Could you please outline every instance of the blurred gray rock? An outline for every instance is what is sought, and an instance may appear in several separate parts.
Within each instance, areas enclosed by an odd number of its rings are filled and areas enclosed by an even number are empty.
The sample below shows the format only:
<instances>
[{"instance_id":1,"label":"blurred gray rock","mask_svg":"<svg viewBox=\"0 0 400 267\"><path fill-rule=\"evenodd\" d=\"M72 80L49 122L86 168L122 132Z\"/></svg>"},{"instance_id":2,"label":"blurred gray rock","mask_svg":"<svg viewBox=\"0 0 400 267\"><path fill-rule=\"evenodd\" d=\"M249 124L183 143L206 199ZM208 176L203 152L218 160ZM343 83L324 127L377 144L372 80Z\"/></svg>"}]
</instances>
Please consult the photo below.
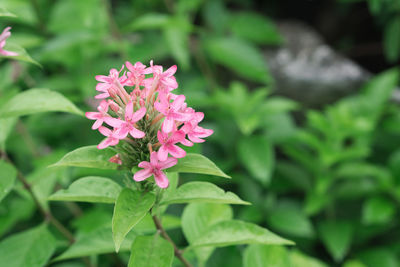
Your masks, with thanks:
<instances>
[{"instance_id":1,"label":"blurred gray rock","mask_svg":"<svg viewBox=\"0 0 400 267\"><path fill-rule=\"evenodd\" d=\"M271 73L275 77L277 94L283 95L298 101L309 107L319 107L326 104L331 103L342 97L356 92L364 82L370 78L372 75L352 61L340 55L323 42L322 38L311 28L299 22L284 22L277 25L285 40L285 44L278 48L266 49L265 54Z\"/></svg>"}]
</instances>

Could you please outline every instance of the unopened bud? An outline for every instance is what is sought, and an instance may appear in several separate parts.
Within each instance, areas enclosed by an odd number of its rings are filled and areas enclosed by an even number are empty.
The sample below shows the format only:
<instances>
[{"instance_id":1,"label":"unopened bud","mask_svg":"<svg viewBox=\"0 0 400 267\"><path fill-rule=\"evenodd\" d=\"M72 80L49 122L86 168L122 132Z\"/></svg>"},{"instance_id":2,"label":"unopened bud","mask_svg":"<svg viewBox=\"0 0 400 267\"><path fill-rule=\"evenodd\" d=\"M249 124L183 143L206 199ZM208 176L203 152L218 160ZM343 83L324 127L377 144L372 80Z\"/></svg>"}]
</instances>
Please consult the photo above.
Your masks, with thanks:
<instances>
[{"instance_id":1,"label":"unopened bud","mask_svg":"<svg viewBox=\"0 0 400 267\"><path fill-rule=\"evenodd\" d=\"M117 113L118 112L120 108L114 101L110 100L108 100L108 103L111 109L112 110Z\"/></svg>"}]
</instances>

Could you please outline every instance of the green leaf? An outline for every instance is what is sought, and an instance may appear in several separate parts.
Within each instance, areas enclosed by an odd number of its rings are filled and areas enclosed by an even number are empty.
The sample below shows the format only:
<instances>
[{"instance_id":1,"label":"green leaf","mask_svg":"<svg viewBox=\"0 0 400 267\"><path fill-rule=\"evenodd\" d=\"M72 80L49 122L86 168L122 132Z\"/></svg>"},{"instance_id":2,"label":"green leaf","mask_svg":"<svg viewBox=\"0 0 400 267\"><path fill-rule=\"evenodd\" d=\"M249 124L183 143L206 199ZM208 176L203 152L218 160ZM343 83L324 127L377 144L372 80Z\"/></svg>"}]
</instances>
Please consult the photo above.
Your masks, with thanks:
<instances>
[{"instance_id":1,"label":"green leaf","mask_svg":"<svg viewBox=\"0 0 400 267\"><path fill-rule=\"evenodd\" d=\"M322 240L326 248L333 257L336 262L341 262L349 250L352 239L353 232L353 228L351 223L342 221L343 222L335 221L326 221L320 223L318 229Z\"/></svg>"},{"instance_id":2,"label":"green leaf","mask_svg":"<svg viewBox=\"0 0 400 267\"><path fill-rule=\"evenodd\" d=\"M365 116L371 116L372 118L376 117L381 113L387 102L391 96L399 81L400 77L400 73L398 68L394 68L383 72L376 76L367 83L363 88L364 92L365 101L361 109L357 107L357 112L361 113ZM371 118L368 119L371 120Z\"/></svg>"},{"instance_id":3,"label":"green leaf","mask_svg":"<svg viewBox=\"0 0 400 267\"><path fill-rule=\"evenodd\" d=\"M149 267L171 267L174 256L174 249L171 243L162 238L159 234L151 236L138 236L133 243L130 257L128 267L140 267L144 266Z\"/></svg>"},{"instance_id":4,"label":"green leaf","mask_svg":"<svg viewBox=\"0 0 400 267\"><path fill-rule=\"evenodd\" d=\"M278 245L293 245L293 242L280 237L266 229L254 224L236 220L229 220L220 222L211 226L203 235L198 238L191 244L190 248L205 246L223 247L225 246L245 244L255 244Z\"/></svg>"},{"instance_id":5,"label":"green leaf","mask_svg":"<svg viewBox=\"0 0 400 267\"><path fill-rule=\"evenodd\" d=\"M222 204L202 203L191 203L185 207L182 216L182 229L185 236L189 243L191 244L205 233L209 227L217 223L225 220L229 220L233 218L233 214L232 209L229 205ZM208 259L211 255L215 248L211 247L200 247L193 249L200 263L205 264Z\"/></svg>"},{"instance_id":6,"label":"green leaf","mask_svg":"<svg viewBox=\"0 0 400 267\"><path fill-rule=\"evenodd\" d=\"M144 30L155 29L160 29L164 27L164 25L168 23L170 19L170 16L165 14L159 13L148 13L135 19L132 23L127 26L126 26L125 30L130 31Z\"/></svg>"},{"instance_id":7,"label":"green leaf","mask_svg":"<svg viewBox=\"0 0 400 267\"><path fill-rule=\"evenodd\" d=\"M225 192L217 186L211 183L207 182L190 182L184 184L166 198L162 199L160 204L163 205L183 203L202 202L214 203L227 204L235 204L248 205L251 203L241 200L238 196L231 192Z\"/></svg>"},{"instance_id":8,"label":"green leaf","mask_svg":"<svg viewBox=\"0 0 400 267\"><path fill-rule=\"evenodd\" d=\"M124 188L119 195L115 204L113 217L112 221L113 237L116 251L118 252L121 244L128 233L136 224L144 218L147 212L151 209L154 204L155 200L155 196L152 192L143 193L136 191L134 191L128 188Z\"/></svg>"},{"instance_id":9,"label":"green leaf","mask_svg":"<svg viewBox=\"0 0 400 267\"><path fill-rule=\"evenodd\" d=\"M190 27L190 23L182 18L174 18L169 21L164 28L163 32L166 44L167 44L171 52L171 54L174 58L184 70L189 68L190 64L189 46L189 33L188 24Z\"/></svg>"},{"instance_id":10,"label":"green leaf","mask_svg":"<svg viewBox=\"0 0 400 267\"><path fill-rule=\"evenodd\" d=\"M291 267L290 259L288 254L286 248L281 246L262 245L254 244L247 247L244 253L243 262L243 267L265 267L267 262L269 267Z\"/></svg>"},{"instance_id":11,"label":"green leaf","mask_svg":"<svg viewBox=\"0 0 400 267\"><path fill-rule=\"evenodd\" d=\"M258 82L267 83L271 82L271 78L267 68L265 60L261 52L255 47L239 39L233 38L220 38L216 39L206 40L205 47L210 57L216 62L228 68L242 76Z\"/></svg>"},{"instance_id":12,"label":"green leaf","mask_svg":"<svg viewBox=\"0 0 400 267\"><path fill-rule=\"evenodd\" d=\"M16 15L10 12L6 9L2 7L0 7L0 17L17 17Z\"/></svg>"},{"instance_id":13,"label":"green leaf","mask_svg":"<svg viewBox=\"0 0 400 267\"><path fill-rule=\"evenodd\" d=\"M18 45L13 43L7 43L5 47L4 48L5 50L13 52L15 52L19 55L13 56L8 56L0 55L0 58L5 58L14 60L18 60L34 64L40 67L42 67L41 64L36 61L30 57L30 56L26 51L25 49Z\"/></svg>"},{"instance_id":14,"label":"green leaf","mask_svg":"<svg viewBox=\"0 0 400 267\"><path fill-rule=\"evenodd\" d=\"M398 260L395 253L394 253L388 249L384 248L373 248L375 249L370 249L366 251L360 252L359 257L364 264L368 267L398 267L399 265Z\"/></svg>"},{"instance_id":15,"label":"green leaf","mask_svg":"<svg viewBox=\"0 0 400 267\"><path fill-rule=\"evenodd\" d=\"M270 181L272 172L274 167L274 153L272 147L270 143L265 137L259 136L249 136L240 139L239 144L239 156L243 164L253 177L260 181L263 185L267 185Z\"/></svg>"},{"instance_id":16,"label":"green leaf","mask_svg":"<svg viewBox=\"0 0 400 267\"><path fill-rule=\"evenodd\" d=\"M274 23L265 16L261 16L254 12L239 12L231 15L230 22L229 24L232 32L237 36L242 39L244 39L257 44L263 44L274 45L281 44L283 40L282 39Z\"/></svg>"},{"instance_id":17,"label":"green leaf","mask_svg":"<svg viewBox=\"0 0 400 267\"><path fill-rule=\"evenodd\" d=\"M363 204L362 213L362 222L366 224L384 224L390 222L395 214L396 210L396 207L394 203L388 199L383 197L376 197L369 199Z\"/></svg>"},{"instance_id":18,"label":"green leaf","mask_svg":"<svg viewBox=\"0 0 400 267\"><path fill-rule=\"evenodd\" d=\"M307 216L303 213L301 207L295 203L287 201L279 203L274 209L269 211L268 215L267 220L269 224L274 230L290 235L298 237L306 238L310 238L314 237L314 231L313 226L311 222Z\"/></svg>"},{"instance_id":19,"label":"green leaf","mask_svg":"<svg viewBox=\"0 0 400 267\"><path fill-rule=\"evenodd\" d=\"M117 153L113 149L109 148L104 149L100 150L95 146L84 146L86 147L81 147L72 151L68 153L61 159L56 163L50 166L51 167L73 166L78 167L83 167L103 169L109 169L113 170L117 169L118 165L114 163L107 161Z\"/></svg>"},{"instance_id":20,"label":"green leaf","mask_svg":"<svg viewBox=\"0 0 400 267\"><path fill-rule=\"evenodd\" d=\"M10 164L4 161L0 161L0 201L11 191L14 186L15 181L17 174L17 172L15 168Z\"/></svg>"},{"instance_id":21,"label":"green leaf","mask_svg":"<svg viewBox=\"0 0 400 267\"><path fill-rule=\"evenodd\" d=\"M204 156L200 154L188 153L185 158L178 159L178 164L166 170L166 171L170 172L187 173L195 173L213 175L228 178L232 178L226 174L222 171L210 160Z\"/></svg>"},{"instance_id":22,"label":"green leaf","mask_svg":"<svg viewBox=\"0 0 400 267\"><path fill-rule=\"evenodd\" d=\"M62 95L60 93L46 89L29 89L18 94L5 103L3 107L0 111L0 117L10 117L28 115L37 113L42 112L67 112L79 115L83 115L82 111L79 110L75 105Z\"/></svg>"},{"instance_id":23,"label":"green leaf","mask_svg":"<svg viewBox=\"0 0 400 267\"><path fill-rule=\"evenodd\" d=\"M1 150L5 150L5 144L7 139L9 135L12 131L18 119L17 117L12 117L8 118L0 119L0 126L1 124L0 131L0 148Z\"/></svg>"},{"instance_id":24,"label":"green leaf","mask_svg":"<svg viewBox=\"0 0 400 267\"><path fill-rule=\"evenodd\" d=\"M106 227L104 228L100 228L86 234L80 235L74 243L63 253L54 259L53 261L58 261L67 259L76 258L95 255L102 254L110 254L115 252L115 248L113 243L112 232L111 227ZM125 252L130 250L133 241L135 237L134 233L130 233L125 239L125 241L121 244L120 249L121 252Z\"/></svg>"},{"instance_id":25,"label":"green leaf","mask_svg":"<svg viewBox=\"0 0 400 267\"><path fill-rule=\"evenodd\" d=\"M65 190L60 190L53 194L47 199L54 201L74 201L81 202L104 203L115 203L116 200L119 194L122 189L121 186L116 183L110 179L101 177L94 177L85 177L81 178L74 182Z\"/></svg>"},{"instance_id":26,"label":"green leaf","mask_svg":"<svg viewBox=\"0 0 400 267\"><path fill-rule=\"evenodd\" d=\"M291 265L291 267L328 267L328 265L317 259L310 257L309 256L302 253L299 251L295 250L290 253Z\"/></svg>"},{"instance_id":27,"label":"green leaf","mask_svg":"<svg viewBox=\"0 0 400 267\"><path fill-rule=\"evenodd\" d=\"M383 40L385 56L388 60L393 63L400 58L400 34L399 36L400 29L400 16L394 16L389 22L385 28L384 29L384 42Z\"/></svg>"},{"instance_id":28,"label":"green leaf","mask_svg":"<svg viewBox=\"0 0 400 267\"><path fill-rule=\"evenodd\" d=\"M47 229L45 224L34 228L11 236L4 240L0 244L0 262L4 264L5 263L7 267L40 267L45 266L56 248L56 241Z\"/></svg>"},{"instance_id":29,"label":"green leaf","mask_svg":"<svg viewBox=\"0 0 400 267\"><path fill-rule=\"evenodd\" d=\"M350 261L346 261L343 266L344 267L367 267L367 266L363 264L363 263L358 260L348 260Z\"/></svg>"}]
</instances>

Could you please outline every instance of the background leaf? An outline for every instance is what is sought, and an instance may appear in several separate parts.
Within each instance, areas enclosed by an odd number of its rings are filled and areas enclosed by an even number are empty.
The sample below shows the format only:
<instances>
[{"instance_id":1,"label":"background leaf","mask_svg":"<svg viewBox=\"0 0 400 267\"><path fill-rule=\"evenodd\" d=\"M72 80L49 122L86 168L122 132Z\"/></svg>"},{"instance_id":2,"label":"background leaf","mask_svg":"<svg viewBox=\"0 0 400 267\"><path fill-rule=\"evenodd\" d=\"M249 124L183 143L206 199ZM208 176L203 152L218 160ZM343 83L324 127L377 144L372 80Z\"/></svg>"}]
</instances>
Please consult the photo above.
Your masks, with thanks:
<instances>
[{"instance_id":1,"label":"background leaf","mask_svg":"<svg viewBox=\"0 0 400 267\"><path fill-rule=\"evenodd\" d=\"M33 267L43 267L48 261L55 250L56 246L56 241L47 229L45 224L37 227L24 232L19 233L9 237L0 243L0 262L5 263L10 267L24 267L28 266Z\"/></svg>"},{"instance_id":2,"label":"background leaf","mask_svg":"<svg viewBox=\"0 0 400 267\"><path fill-rule=\"evenodd\" d=\"M86 147L81 147L70 152L65 155L64 157L50 167L72 166L79 167L97 168L100 169L108 169L115 170L118 166L117 164L107 161L116 154L111 148L107 148L102 150L99 149L95 146L84 146Z\"/></svg>"},{"instance_id":3,"label":"background leaf","mask_svg":"<svg viewBox=\"0 0 400 267\"><path fill-rule=\"evenodd\" d=\"M234 194L230 192L226 192L215 185L211 183L205 182L190 182L182 185L180 187L167 197L162 199L160 205L171 204L183 203L202 202L214 203L227 204L239 204L246 205L251 204L247 202L242 200Z\"/></svg>"},{"instance_id":4,"label":"background leaf","mask_svg":"<svg viewBox=\"0 0 400 267\"><path fill-rule=\"evenodd\" d=\"M239 156L242 162L249 172L253 176L263 184L265 185L269 183L271 178L271 174L273 170L274 166L274 153L270 143L265 137L257 136L249 136L240 140L239 145Z\"/></svg>"},{"instance_id":5,"label":"background leaf","mask_svg":"<svg viewBox=\"0 0 400 267\"><path fill-rule=\"evenodd\" d=\"M115 247L113 243L112 232L111 227L103 227L90 232L85 234L81 234L77 239L75 243L70 246L67 250L53 260L54 261L59 261L63 260L88 256L102 254L109 254L115 252ZM129 251L132 243L135 238L135 234L129 233L120 247L120 251L123 252Z\"/></svg>"},{"instance_id":6,"label":"background leaf","mask_svg":"<svg viewBox=\"0 0 400 267\"><path fill-rule=\"evenodd\" d=\"M248 43L236 38L218 38L206 40L205 47L210 57L216 62L232 70L236 73L244 77L258 82L267 83L271 81L271 78L268 71L265 60L259 50Z\"/></svg>"},{"instance_id":7,"label":"background leaf","mask_svg":"<svg viewBox=\"0 0 400 267\"><path fill-rule=\"evenodd\" d=\"M192 243L190 247L209 246L221 247L225 246L243 244L255 244L278 245L290 245L294 244L293 242L282 238L278 236L266 229L254 224L236 220L230 220L228 221L223 221L215 224L208 228L206 232Z\"/></svg>"},{"instance_id":8,"label":"background leaf","mask_svg":"<svg viewBox=\"0 0 400 267\"><path fill-rule=\"evenodd\" d=\"M340 262L344 257L347 253L350 248L350 245L352 241L353 227L351 223L347 222L329 221L319 223L318 229L322 240L326 248L334 258L336 262Z\"/></svg>"},{"instance_id":9,"label":"background leaf","mask_svg":"<svg viewBox=\"0 0 400 267\"><path fill-rule=\"evenodd\" d=\"M237 36L243 39L259 44L265 44L274 45L281 44L283 40L280 35L273 22L266 17L258 14L254 12L239 12L231 15L229 25L233 33Z\"/></svg>"},{"instance_id":10,"label":"background leaf","mask_svg":"<svg viewBox=\"0 0 400 267\"><path fill-rule=\"evenodd\" d=\"M246 249L244 253L243 260L243 267L264 267L267 263L267 266L272 267L291 267L289 255L285 247L281 246L266 245L262 245L252 244L254 245L249 245Z\"/></svg>"},{"instance_id":11,"label":"background leaf","mask_svg":"<svg viewBox=\"0 0 400 267\"><path fill-rule=\"evenodd\" d=\"M155 201L155 195L150 192L143 192L133 191L128 188L124 188L119 195L115 204L113 217L112 221L113 237L117 253L125 237L128 233L139 221L143 219L146 214L152 207Z\"/></svg>"},{"instance_id":12,"label":"background leaf","mask_svg":"<svg viewBox=\"0 0 400 267\"><path fill-rule=\"evenodd\" d=\"M5 162L0 160L0 201L11 191L14 186L15 181L17 173L16 169L11 165Z\"/></svg>"},{"instance_id":13,"label":"background leaf","mask_svg":"<svg viewBox=\"0 0 400 267\"><path fill-rule=\"evenodd\" d=\"M231 177L223 172L210 160L206 157L200 154L188 153L185 158L178 159L178 164L166 170L166 171L170 172L187 173L195 173L213 175L222 177L227 178Z\"/></svg>"},{"instance_id":14,"label":"background leaf","mask_svg":"<svg viewBox=\"0 0 400 267\"><path fill-rule=\"evenodd\" d=\"M62 112L67 112L79 115L83 115L82 111L79 110L75 105L62 95L60 93L46 89L39 89L31 89L18 94L12 98L6 103L0 111L0 117L5 117L20 116L34 114L40 112L53 112L57 111Z\"/></svg>"},{"instance_id":15,"label":"background leaf","mask_svg":"<svg viewBox=\"0 0 400 267\"><path fill-rule=\"evenodd\" d=\"M135 240L132 245L131 255L129 260L128 267L140 267L144 266L149 267L171 267L174 256L174 250L172 245L158 234L151 236L138 236Z\"/></svg>"},{"instance_id":16,"label":"background leaf","mask_svg":"<svg viewBox=\"0 0 400 267\"><path fill-rule=\"evenodd\" d=\"M82 202L105 203L114 203L122 189L120 185L111 180L107 178L99 177L83 177L72 183L67 189L58 191L49 197L49 200L58 201L75 201Z\"/></svg>"},{"instance_id":17,"label":"background leaf","mask_svg":"<svg viewBox=\"0 0 400 267\"><path fill-rule=\"evenodd\" d=\"M228 205L221 204L203 203L192 203L187 205L182 215L182 229L184 234L186 238L189 242L191 244L205 233L209 227L221 221L233 219L233 215L232 208ZM211 247L204 247L194 248L194 251L200 263L204 265L214 250L214 248L210 246Z\"/></svg>"}]
</instances>

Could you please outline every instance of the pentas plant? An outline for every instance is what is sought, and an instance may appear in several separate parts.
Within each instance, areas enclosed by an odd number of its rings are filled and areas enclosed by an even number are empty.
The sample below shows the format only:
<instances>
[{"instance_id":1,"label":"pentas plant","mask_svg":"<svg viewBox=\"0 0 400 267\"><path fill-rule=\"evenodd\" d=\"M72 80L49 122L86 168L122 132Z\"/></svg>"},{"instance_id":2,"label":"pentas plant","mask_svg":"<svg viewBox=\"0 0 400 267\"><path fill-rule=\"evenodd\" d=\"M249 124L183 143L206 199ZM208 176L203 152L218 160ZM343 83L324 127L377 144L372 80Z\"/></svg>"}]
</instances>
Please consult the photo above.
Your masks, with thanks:
<instances>
[{"instance_id":1,"label":"pentas plant","mask_svg":"<svg viewBox=\"0 0 400 267\"><path fill-rule=\"evenodd\" d=\"M142 169L134 174L133 179L139 182L154 176L155 183L161 188L168 188L169 182L163 170L171 167L177 164L177 159L186 157L186 152L181 146L193 146L193 143L203 143L204 139L212 134L213 130L204 128L198 125L204 119L204 114L196 111L187 105L184 95L178 95L171 92L179 87L174 75L177 69L176 64L163 72L163 66L155 65L151 61L149 67L139 62L132 64L128 61L120 70L111 69L108 76L100 75L96 76L97 83L96 90L100 92L95 98L102 99L97 108L98 112L87 112L86 117L95 121L92 127L106 137L97 147L101 149L111 146L115 147L117 153L109 161L131 168L136 166Z\"/></svg>"}]
</instances>

